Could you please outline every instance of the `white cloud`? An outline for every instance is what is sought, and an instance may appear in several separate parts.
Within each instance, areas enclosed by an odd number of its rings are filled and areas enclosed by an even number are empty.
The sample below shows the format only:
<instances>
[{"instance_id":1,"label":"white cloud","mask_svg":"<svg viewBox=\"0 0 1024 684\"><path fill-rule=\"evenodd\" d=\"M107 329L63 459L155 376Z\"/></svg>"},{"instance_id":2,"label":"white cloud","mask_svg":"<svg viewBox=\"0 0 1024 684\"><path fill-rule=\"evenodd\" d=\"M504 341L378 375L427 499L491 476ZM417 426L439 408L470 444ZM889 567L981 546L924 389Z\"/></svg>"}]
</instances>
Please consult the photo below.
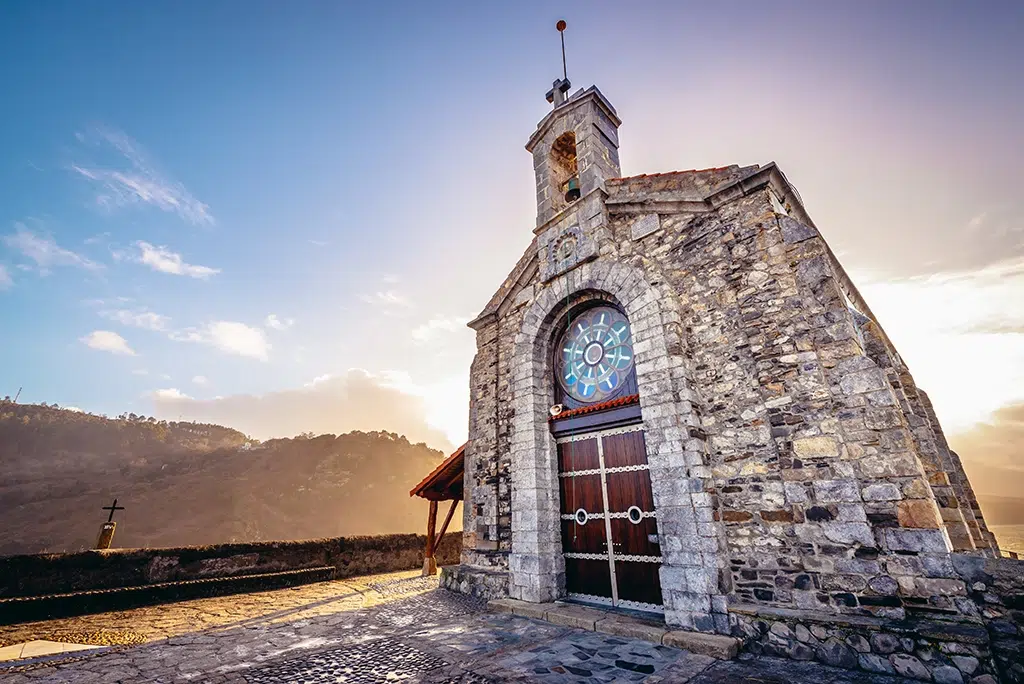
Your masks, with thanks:
<instances>
[{"instance_id":1,"label":"white cloud","mask_svg":"<svg viewBox=\"0 0 1024 684\"><path fill-rule=\"evenodd\" d=\"M289 318L285 319L279 319L276 314L271 314L266 317L264 324L267 327L275 330L282 331L289 329L294 323L294 319Z\"/></svg>"},{"instance_id":2,"label":"white cloud","mask_svg":"<svg viewBox=\"0 0 1024 684\"><path fill-rule=\"evenodd\" d=\"M940 273L929 276L882 282L864 282L864 278L854 278L865 298L908 365L917 385L929 393L947 435L967 429L1003 406L1024 400L1024 257L998 262L976 270Z\"/></svg>"},{"instance_id":3,"label":"white cloud","mask_svg":"<svg viewBox=\"0 0 1024 684\"><path fill-rule=\"evenodd\" d=\"M99 206L110 209L138 204L147 204L168 212L176 213L182 219L195 225L214 225L215 221L207 205L199 201L180 183L164 176L149 159L140 145L124 133L116 130L103 129L94 131L88 136L75 134L81 142L94 142L107 151L112 149L120 154L122 163L116 168L104 168L82 165L72 165L71 170L92 182L97 188L96 202Z\"/></svg>"},{"instance_id":4,"label":"white cloud","mask_svg":"<svg viewBox=\"0 0 1024 684\"><path fill-rule=\"evenodd\" d=\"M166 246L155 246L143 241L139 241L135 243L141 252L131 258L139 263L149 266L153 270L169 274L180 275L201 279L206 279L220 272L220 269L186 263L180 254L170 251Z\"/></svg>"},{"instance_id":5,"label":"white cloud","mask_svg":"<svg viewBox=\"0 0 1024 684\"><path fill-rule=\"evenodd\" d=\"M193 399L188 395L183 393L176 388L167 388L165 389L157 389L150 394L150 398L166 402L170 402Z\"/></svg>"},{"instance_id":6,"label":"white cloud","mask_svg":"<svg viewBox=\"0 0 1024 684\"><path fill-rule=\"evenodd\" d=\"M411 302L404 296L392 290L381 291L371 294L366 294L360 295L360 299L364 302L384 307L401 308L407 308L412 306Z\"/></svg>"},{"instance_id":7,"label":"white cloud","mask_svg":"<svg viewBox=\"0 0 1024 684\"><path fill-rule=\"evenodd\" d=\"M214 321L201 328L190 328L170 333L170 339L177 341L192 342L210 345L224 352L265 361L268 360L271 347L262 330L239 322L225 321Z\"/></svg>"},{"instance_id":8,"label":"white cloud","mask_svg":"<svg viewBox=\"0 0 1024 684\"><path fill-rule=\"evenodd\" d=\"M145 376L149 375L149 371L145 369L135 369L131 371L133 375L141 376Z\"/></svg>"},{"instance_id":9,"label":"white cloud","mask_svg":"<svg viewBox=\"0 0 1024 684\"><path fill-rule=\"evenodd\" d=\"M5 266L2 264L0 264L0 290L8 288L13 285L13 280Z\"/></svg>"},{"instance_id":10,"label":"white cloud","mask_svg":"<svg viewBox=\"0 0 1024 684\"><path fill-rule=\"evenodd\" d=\"M135 356L135 352L131 349L125 339L118 334L111 331L98 330L90 333L79 340L92 349L118 354Z\"/></svg>"},{"instance_id":11,"label":"white cloud","mask_svg":"<svg viewBox=\"0 0 1024 684\"><path fill-rule=\"evenodd\" d=\"M89 270L100 270L104 266L74 252L60 247L52 237L38 235L22 223L18 222L14 224L16 232L3 237L3 242L10 248L19 252L25 257L34 261L36 270L42 275L47 275L51 267L66 266L83 268Z\"/></svg>"},{"instance_id":12,"label":"white cloud","mask_svg":"<svg viewBox=\"0 0 1024 684\"><path fill-rule=\"evenodd\" d=\"M413 329L411 334L414 341L421 344L432 340L444 333L448 333L466 330L466 325L471 318L465 317L444 317L438 316L420 325Z\"/></svg>"},{"instance_id":13,"label":"white cloud","mask_svg":"<svg viewBox=\"0 0 1024 684\"><path fill-rule=\"evenodd\" d=\"M208 380L205 376L197 375L192 378L192 383L198 385L204 385L208 384Z\"/></svg>"},{"instance_id":14,"label":"white cloud","mask_svg":"<svg viewBox=\"0 0 1024 684\"><path fill-rule=\"evenodd\" d=\"M150 395L156 416L228 425L259 439L292 436L305 432L337 434L354 430L370 431L381 430L403 434L413 443L422 441L436 448L451 450L453 443L442 431L432 426L427 418L428 402L424 398L395 387L379 376L357 369L352 369L341 375L321 377L303 387L259 395L234 395L207 400L189 399L176 395ZM467 403L463 401L462 410L464 415Z\"/></svg>"},{"instance_id":15,"label":"white cloud","mask_svg":"<svg viewBox=\"0 0 1024 684\"><path fill-rule=\"evenodd\" d=\"M99 311L99 315L103 317L120 323L124 325L136 327L154 331L162 331L166 330L170 321L169 317L149 311L133 311L125 309Z\"/></svg>"},{"instance_id":16,"label":"white cloud","mask_svg":"<svg viewBox=\"0 0 1024 684\"><path fill-rule=\"evenodd\" d=\"M319 247L323 247L328 245L329 243L326 241L317 240L309 239L308 242L313 245Z\"/></svg>"}]
</instances>

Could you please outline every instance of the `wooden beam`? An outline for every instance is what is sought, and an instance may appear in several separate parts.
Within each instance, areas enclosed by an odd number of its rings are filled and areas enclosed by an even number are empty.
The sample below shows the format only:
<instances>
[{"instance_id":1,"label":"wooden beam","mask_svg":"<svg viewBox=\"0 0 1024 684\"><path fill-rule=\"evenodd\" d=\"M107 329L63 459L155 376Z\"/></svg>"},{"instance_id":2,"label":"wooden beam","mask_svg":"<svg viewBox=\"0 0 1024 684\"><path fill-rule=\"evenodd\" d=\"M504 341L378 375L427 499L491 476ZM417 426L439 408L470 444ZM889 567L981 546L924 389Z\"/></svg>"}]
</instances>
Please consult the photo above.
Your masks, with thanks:
<instances>
[{"instance_id":1,"label":"wooden beam","mask_svg":"<svg viewBox=\"0 0 1024 684\"><path fill-rule=\"evenodd\" d=\"M436 523L438 505L437 501L431 500L429 506L424 564L423 563L422 575L425 576L436 574L436 562L434 559L434 554Z\"/></svg>"},{"instance_id":2,"label":"wooden beam","mask_svg":"<svg viewBox=\"0 0 1024 684\"><path fill-rule=\"evenodd\" d=\"M449 524L453 516L453 514L458 503L458 500L453 499L437 538L437 544L441 543L447 530Z\"/></svg>"}]
</instances>

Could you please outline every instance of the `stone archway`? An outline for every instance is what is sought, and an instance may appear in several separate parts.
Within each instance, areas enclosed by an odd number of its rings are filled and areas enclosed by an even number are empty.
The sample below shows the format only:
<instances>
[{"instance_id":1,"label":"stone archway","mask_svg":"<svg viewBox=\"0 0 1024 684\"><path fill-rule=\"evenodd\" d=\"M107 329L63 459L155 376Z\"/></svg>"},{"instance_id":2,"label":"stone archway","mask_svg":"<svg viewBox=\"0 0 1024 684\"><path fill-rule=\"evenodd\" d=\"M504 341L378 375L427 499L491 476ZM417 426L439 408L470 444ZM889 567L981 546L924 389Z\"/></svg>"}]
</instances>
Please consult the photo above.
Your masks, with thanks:
<instances>
[{"instance_id":1,"label":"stone archway","mask_svg":"<svg viewBox=\"0 0 1024 684\"><path fill-rule=\"evenodd\" d=\"M554 279L532 304L515 339L511 381L514 395L511 448L512 511L512 548L509 563L511 597L534 602L551 601L564 595L564 562L561 554L556 449L546 421L551 400L551 342L554 326L570 306L595 297L619 306L628 317L633 332L635 363L663 560L660 572L667 623L704 631L727 631L725 600L719 587L720 543L717 526L713 521L713 502L705 456L704 436L694 405L697 399L686 376L687 364L683 354L680 319L672 293L650 283L641 270L619 263L592 262Z\"/></svg>"}]
</instances>

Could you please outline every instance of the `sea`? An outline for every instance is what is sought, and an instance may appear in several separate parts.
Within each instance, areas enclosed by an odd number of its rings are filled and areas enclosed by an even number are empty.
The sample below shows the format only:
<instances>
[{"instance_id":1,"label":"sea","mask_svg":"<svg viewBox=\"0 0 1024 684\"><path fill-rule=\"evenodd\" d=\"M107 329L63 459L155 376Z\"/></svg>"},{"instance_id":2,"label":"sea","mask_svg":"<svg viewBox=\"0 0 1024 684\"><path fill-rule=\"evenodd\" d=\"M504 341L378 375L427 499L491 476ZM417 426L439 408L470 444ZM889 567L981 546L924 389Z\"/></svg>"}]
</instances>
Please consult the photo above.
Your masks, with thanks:
<instances>
[{"instance_id":1,"label":"sea","mask_svg":"<svg viewBox=\"0 0 1024 684\"><path fill-rule=\"evenodd\" d=\"M989 529L996 535L1001 550L1014 551L1020 554L1024 558L1024 525L1020 524L1014 525L989 525Z\"/></svg>"}]
</instances>

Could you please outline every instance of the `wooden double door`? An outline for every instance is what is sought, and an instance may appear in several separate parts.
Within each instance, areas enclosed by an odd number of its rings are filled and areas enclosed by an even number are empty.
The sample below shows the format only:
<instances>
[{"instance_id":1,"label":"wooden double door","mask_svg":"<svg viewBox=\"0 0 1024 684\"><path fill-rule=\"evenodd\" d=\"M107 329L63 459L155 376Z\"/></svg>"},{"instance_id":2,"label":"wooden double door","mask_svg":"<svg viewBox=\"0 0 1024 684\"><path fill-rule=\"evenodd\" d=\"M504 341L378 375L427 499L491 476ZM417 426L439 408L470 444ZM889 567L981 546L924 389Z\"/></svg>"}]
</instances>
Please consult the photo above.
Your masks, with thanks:
<instances>
[{"instance_id":1,"label":"wooden double door","mask_svg":"<svg viewBox=\"0 0 1024 684\"><path fill-rule=\"evenodd\" d=\"M565 560L567 593L570 599L637 610L663 612L659 573L662 561L642 424L627 427L557 438L561 510L562 549Z\"/></svg>"}]
</instances>

